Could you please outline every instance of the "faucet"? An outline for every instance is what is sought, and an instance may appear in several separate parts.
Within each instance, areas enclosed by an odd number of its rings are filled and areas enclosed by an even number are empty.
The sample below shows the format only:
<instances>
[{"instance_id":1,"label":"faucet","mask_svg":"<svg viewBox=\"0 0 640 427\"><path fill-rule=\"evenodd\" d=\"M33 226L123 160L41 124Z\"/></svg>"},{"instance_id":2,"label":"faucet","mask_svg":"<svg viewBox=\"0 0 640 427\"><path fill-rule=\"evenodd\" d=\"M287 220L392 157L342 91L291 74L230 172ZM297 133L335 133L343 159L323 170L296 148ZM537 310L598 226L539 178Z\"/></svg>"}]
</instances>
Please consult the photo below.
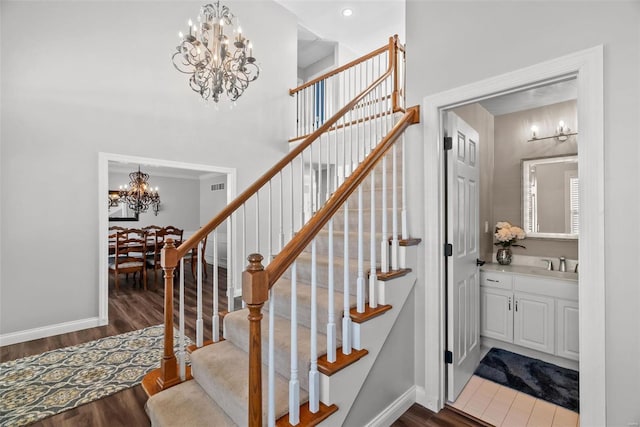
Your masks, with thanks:
<instances>
[{"instance_id":1,"label":"faucet","mask_svg":"<svg viewBox=\"0 0 640 427\"><path fill-rule=\"evenodd\" d=\"M545 262L547 263L546 268L547 270L552 271L554 270L552 261L549 259L542 259L541 261Z\"/></svg>"},{"instance_id":2,"label":"faucet","mask_svg":"<svg viewBox=\"0 0 640 427\"><path fill-rule=\"evenodd\" d=\"M574 271L576 273L578 273L578 265L580 264L576 263Z\"/></svg>"},{"instance_id":3,"label":"faucet","mask_svg":"<svg viewBox=\"0 0 640 427\"><path fill-rule=\"evenodd\" d=\"M566 259L564 256L560 256L562 257L559 257L560 264L559 265L559 269L557 269L561 272L566 272Z\"/></svg>"}]
</instances>

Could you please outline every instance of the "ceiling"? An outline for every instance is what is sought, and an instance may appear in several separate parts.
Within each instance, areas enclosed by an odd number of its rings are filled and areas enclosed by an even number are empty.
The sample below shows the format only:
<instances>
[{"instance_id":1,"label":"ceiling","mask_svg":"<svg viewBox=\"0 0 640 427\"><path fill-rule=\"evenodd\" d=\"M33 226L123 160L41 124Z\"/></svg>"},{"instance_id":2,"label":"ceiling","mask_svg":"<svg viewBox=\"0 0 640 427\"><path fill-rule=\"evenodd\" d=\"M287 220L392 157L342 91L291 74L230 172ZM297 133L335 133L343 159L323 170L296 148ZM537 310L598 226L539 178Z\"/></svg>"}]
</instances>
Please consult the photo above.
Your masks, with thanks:
<instances>
[{"instance_id":1,"label":"ceiling","mask_svg":"<svg viewBox=\"0 0 640 427\"><path fill-rule=\"evenodd\" d=\"M405 26L405 0L275 0L297 16L301 26L321 39L328 42L338 42L350 49L359 56L363 55L386 44L390 36L398 34L404 42ZM348 17L343 17L342 12L346 8L353 9L353 14Z\"/></svg>"},{"instance_id":2,"label":"ceiling","mask_svg":"<svg viewBox=\"0 0 640 427\"><path fill-rule=\"evenodd\" d=\"M486 99L479 102L492 115L497 116L540 107L570 100L577 99L577 80L573 77L572 79L509 94Z\"/></svg>"},{"instance_id":3,"label":"ceiling","mask_svg":"<svg viewBox=\"0 0 640 427\"><path fill-rule=\"evenodd\" d=\"M304 69L321 59L334 54L335 47L338 42L324 40L309 30L300 25L298 27L298 41L297 45L298 53L297 63L298 67Z\"/></svg>"}]
</instances>

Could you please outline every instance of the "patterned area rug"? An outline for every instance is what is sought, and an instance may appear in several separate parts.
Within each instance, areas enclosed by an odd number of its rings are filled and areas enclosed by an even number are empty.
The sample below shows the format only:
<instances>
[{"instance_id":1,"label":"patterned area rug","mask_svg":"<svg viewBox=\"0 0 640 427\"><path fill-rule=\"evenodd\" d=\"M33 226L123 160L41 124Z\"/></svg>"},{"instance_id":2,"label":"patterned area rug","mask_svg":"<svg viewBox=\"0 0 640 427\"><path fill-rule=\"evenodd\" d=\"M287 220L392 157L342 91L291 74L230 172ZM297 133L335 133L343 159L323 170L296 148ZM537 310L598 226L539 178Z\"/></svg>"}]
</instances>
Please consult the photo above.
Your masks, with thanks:
<instances>
[{"instance_id":1,"label":"patterned area rug","mask_svg":"<svg viewBox=\"0 0 640 427\"><path fill-rule=\"evenodd\" d=\"M579 372L539 360L497 348L492 348L482 360L474 373L478 376L566 408L573 411L579 412Z\"/></svg>"},{"instance_id":2,"label":"patterned area rug","mask_svg":"<svg viewBox=\"0 0 640 427\"><path fill-rule=\"evenodd\" d=\"M111 337L107 337L83 344L50 351L40 354L0 364L0 427L22 426L93 401L134 386L140 383L145 374L159 367L163 349L163 324ZM174 344L177 350L178 341L176 336Z\"/></svg>"}]
</instances>

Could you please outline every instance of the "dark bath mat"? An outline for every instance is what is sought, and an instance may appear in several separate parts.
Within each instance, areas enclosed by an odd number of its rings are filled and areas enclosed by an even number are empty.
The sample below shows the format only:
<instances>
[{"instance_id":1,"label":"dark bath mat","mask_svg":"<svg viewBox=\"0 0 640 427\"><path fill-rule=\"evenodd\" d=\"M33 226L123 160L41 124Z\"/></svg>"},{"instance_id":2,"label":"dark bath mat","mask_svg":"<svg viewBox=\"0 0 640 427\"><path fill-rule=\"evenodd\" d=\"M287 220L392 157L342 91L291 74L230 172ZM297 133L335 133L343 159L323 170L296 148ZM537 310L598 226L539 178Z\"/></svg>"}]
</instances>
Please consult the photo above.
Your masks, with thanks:
<instances>
[{"instance_id":1,"label":"dark bath mat","mask_svg":"<svg viewBox=\"0 0 640 427\"><path fill-rule=\"evenodd\" d=\"M482 360L474 373L478 376L530 395L566 408L573 411L579 412L579 372L564 368L539 360L497 348L492 348Z\"/></svg>"}]
</instances>

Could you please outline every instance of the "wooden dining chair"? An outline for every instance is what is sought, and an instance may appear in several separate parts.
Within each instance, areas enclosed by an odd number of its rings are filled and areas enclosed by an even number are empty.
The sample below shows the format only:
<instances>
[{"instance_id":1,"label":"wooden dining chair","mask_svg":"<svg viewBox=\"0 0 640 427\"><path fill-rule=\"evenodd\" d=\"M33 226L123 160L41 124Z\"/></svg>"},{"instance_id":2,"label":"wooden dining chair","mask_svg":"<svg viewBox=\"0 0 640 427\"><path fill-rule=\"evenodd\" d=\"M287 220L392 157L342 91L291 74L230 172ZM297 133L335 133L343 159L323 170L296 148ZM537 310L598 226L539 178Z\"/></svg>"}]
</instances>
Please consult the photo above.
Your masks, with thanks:
<instances>
[{"instance_id":1,"label":"wooden dining chair","mask_svg":"<svg viewBox=\"0 0 640 427\"><path fill-rule=\"evenodd\" d=\"M182 243L183 239L184 230L173 226L166 226L165 228L164 226L165 235L165 239L168 238L172 238L174 241L174 245L177 247Z\"/></svg>"},{"instance_id":2,"label":"wooden dining chair","mask_svg":"<svg viewBox=\"0 0 640 427\"><path fill-rule=\"evenodd\" d=\"M109 265L109 271L114 274L115 284L115 290L119 292L119 275L133 273L135 278L135 273L140 273L139 280L147 291L147 272L145 259L138 255L146 253L146 237L138 238L129 236L126 232L116 233L115 250L115 257L112 264Z\"/></svg>"},{"instance_id":3,"label":"wooden dining chair","mask_svg":"<svg viewBox=\"0 0 640 427\"><path fill-rule=\"evenodd\" d=\"M196 269L198 256L197 251L197 246L190 251L190 255L185 256L184 261L191 264L191 268L192 276L195 281L196 277ZM205 278L208 278L207 265L205 259L206 247L208 238L207 234L203 240L201 252L202 256L201 261Z\"/></svg>"}]
</instances>

